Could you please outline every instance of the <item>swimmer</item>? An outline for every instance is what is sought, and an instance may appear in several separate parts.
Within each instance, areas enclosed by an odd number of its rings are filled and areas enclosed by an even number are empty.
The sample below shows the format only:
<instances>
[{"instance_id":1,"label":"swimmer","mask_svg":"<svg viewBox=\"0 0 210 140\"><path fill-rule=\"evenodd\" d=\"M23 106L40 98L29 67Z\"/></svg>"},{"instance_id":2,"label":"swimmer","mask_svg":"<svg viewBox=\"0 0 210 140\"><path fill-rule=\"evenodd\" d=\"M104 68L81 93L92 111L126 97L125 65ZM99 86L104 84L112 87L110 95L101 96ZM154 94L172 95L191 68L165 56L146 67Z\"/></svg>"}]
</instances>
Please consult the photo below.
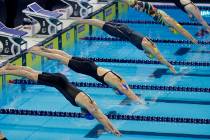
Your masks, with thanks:
<instances>
[{"instance_id":1,"label":"swimmer","mask_svg":"<svg viewBox=\"0 0 210 140\"><path fill-rule=\"evenodd\" d=\"M28 51L34 54L46 57L50 59L55 59L60 61L74 71L83 74L88 75L92 77L98 81L113 88L114 91L118 94L123 95L123 94L127 96L129 99L135 103L142 104L144 105L145 104L144 100L140 99L130 88L124 79L120 76L112 71L104 68L102 67L97 66L94 62L84 58L76 57L70 55L61 50L44 48L45 47L34 46Z\"/></svg>"},{"instance_id":2,"label":"swimmer","mask_svg":"<svg viewBox=\"0 0 210 140\"><path fill-rule=\"evenodd\" d=\"M7 139L0 131L0 140L7 140Z\"/></svg>"},{"instance_id":3,"label":"swimmer","mask_svg":"<svg viewBox=\"0 0 210 140\"><path fill-rule=\"evenodd\" d=\"M147 2L145 2L138 0L121 0L121 1L126 3L131 7L137 10L137 11L144 12L151 16L157 22L168 27L173 33L179 33L186 37L188 39L195 44L198 44L198 41L186 30L181 26L178 22L168 15L163 11L159 9L158 9L151 4Z\"/></svg>"},{"instance_id":4,"label":"swimmer","mask_svg":"<svg viewBox=\"0 0 210 140\"><path fill-rule=\"evenodd\" d=\"M127 40L132 44L142 51L151 59L155 57L162 63L166 65L173 73L176 73L176 71L172 65L163 57L154 43L148 38L132 30L127 26L125 24L121 24L112 22L111 21L107 22L101 20L95 19L88 19L74 18L76 19L78 23L87 24L99 27L100 28L110 35L116 37Z\"/></svg>"},{"instance_id":5,"label":"swimmer","mask_svg":"<svg viewBox=\"0 0 210 140\"><path fill-rule=\"evenodd\" d=\"M198 7L190 0L172 0L172 2L174 2L176 6L182 10L184 12L190 17L190 19L196 18L201 24L204 28L203 32L204 31L208 31L206 32L210 33L210 27L207 23L203 18L201 15L201 13Z\"/></svg>"},{"instance_id":6,"label":"swimmer","mask_svg":"<svg viewBox=\"0 0 210 140\"><path fill-rule=\"evenodd\" d=\"M72 105L76 107L80 107L83 113L89 114L95 117L99 122L103 124L106 130L113 133L114 135L118 136L122 135L121 134L112 124L109 120L101 111L97 106L94 100L93 100L85 93L79 89L70 84L66 77L62 74L58 73L47 73L43 72L43 73L36 71L28 67L22 66L17 66L10 64L8 64L0 68L0 75L4 75L4 74L8 75L12 75L24 77L34 81L41 85L44 85L56 88L59 92L63 94L63 95Z\"/></svg>"}]
</instances>

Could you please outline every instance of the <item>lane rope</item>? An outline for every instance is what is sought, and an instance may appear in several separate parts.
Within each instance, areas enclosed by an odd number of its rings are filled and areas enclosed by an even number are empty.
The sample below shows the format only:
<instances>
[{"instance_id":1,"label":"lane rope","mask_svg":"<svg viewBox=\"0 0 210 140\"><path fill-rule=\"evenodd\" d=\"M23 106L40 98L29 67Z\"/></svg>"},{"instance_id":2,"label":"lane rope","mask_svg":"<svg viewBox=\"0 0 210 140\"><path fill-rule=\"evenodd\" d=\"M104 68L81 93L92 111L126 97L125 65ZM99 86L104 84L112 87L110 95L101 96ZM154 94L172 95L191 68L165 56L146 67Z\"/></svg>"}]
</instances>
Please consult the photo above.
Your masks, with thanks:
<instances>
[{"instance_id":1,"label":"lane rope","mask_svg":"<svg viewBox=\"0 0 210 140\"><path fill-rule=\"evenodd\" d=\"M163 9L181 9L177 7L178 6L172 5L156 5L158 4L154 5L156 8ZM198 6L200 10L210 10L210 7L208 6Z\"/></svg>"},{"instance_id":2,"label":"lane rope","mask_svg":"<svg viewBox=\"0 0 210 140\"><path fill-rule=\"evenodd\" d=\"M160 24L160 23L153 21L151 21L147 20L149 21L145 20L136 20L132 19L134 20L126 19L115 19L112 21L118 23L122 23L137 24ZM197 26L201 26L201 24L196 22L178 22L182 25L186 25Z\"/></svg>"},{"instance_id":3,"label":"lane rope","mask_svg":"<svg viewBox=\"0 0 210 140\"><path fill-rule=\"evenodd\" d=\"M113 37L101 37L87 36L88 37L79 38L82 40L97 41L121 41L128 42L127 40ZM177 40L161 39L151 39L153 42L158 43L167 43L182 44L193 44L191 41L187 40ZM198 41L198 44L205 45L206 45L210 44L210 41Z\"/></svg>"},{"instance_id":4,"label":"lane rope","mask_svg":"<svg viewBox=\"0 0 210 140\"><path fill-rule=\"evenodd\" d=\"M158 122L177 123L182 123L199 124L210 124L210 119L191 118L183 118L175 117L151 116L145 116L133 115L115 114L108 114L106 115L109 119L114 120L124 120L139 121L143 121ZM0 109L0 114L15 115L19 115L38 116L45 116L56 117L60 117L79 118L84 118L84 116L82 113L70 112L59 112L55 111L31 110L27 110L9 109Z\"/></svg>"},{"instance_id":5,"label":"lane rope","mask_svg":"<svg viewBox=\"0 0 210 140\"><path fill-rule=\"evenodd\" d=\"M133 84L128 86L132 89L135 89L148 90L152 90L169 91L175 91L192 92L199 92L208 93L210 92L210 88L193 87L189 87L175 86L166 86L150 85L141 85ZM101 83L97 83L83 82L69 82L73 85L79 87L86 87L103 88L110 88L110 87ZM11 84L24 85L37 85L37 83L31 80L19 79L15 79L13 80L9 80L10 85Z\"/></svg>"}]
</instances>

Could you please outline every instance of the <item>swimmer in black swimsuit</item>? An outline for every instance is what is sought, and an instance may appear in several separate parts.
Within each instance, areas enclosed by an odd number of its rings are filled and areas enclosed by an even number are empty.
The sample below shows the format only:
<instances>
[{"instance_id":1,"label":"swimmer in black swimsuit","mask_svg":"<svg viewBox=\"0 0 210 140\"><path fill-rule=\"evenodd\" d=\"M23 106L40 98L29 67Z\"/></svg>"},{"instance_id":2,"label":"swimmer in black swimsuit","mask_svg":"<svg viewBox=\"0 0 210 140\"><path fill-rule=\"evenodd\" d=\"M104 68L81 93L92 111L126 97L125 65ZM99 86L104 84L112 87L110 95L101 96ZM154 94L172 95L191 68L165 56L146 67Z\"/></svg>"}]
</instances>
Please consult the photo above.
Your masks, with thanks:
<instances>
[{"instance_id":1,"label":"swimmer in black swimsuit","mask_svg":"<svg viewBox=\"0 0 210 140\"><path fill-rule=\"evenodd\" d=\"M99 122L103 124L106 130L109 131L118 136L122 135L121 134L111 123L107 117L103 114L97 106L96 104L87 94L70 84L68 80L63 74L57 73L41 73L32 69L28 67L21 66L17 66L10 64L8 64L0 68L0 75L6 74L18 76L25 77L38 83L39 84L48 86L56 88L59 92L63 94L63 95L71 104L84 110L94 116Z\"/></svg>"},{"instance_id":2,"label":"swimmer in black swimsuit","mask_svg":"<svg viewBox=\"0 0 210 140\"><path fill-rule=\"evenodd\" d=\"M7 139L0 131L0 140L7 140Z\"/></svg>"},{"instance_id":3,"label":"swimmer in black swimsuit","mask_svg":"<svg viewBox=\"0 0 210 140\"><path fill-rule=\"evenodd\" d=\"M34 46L28 51L34 54L46 57L50 59L55 59L60 61L74 71L83 74L88 75L94 78L98 81L113 88L114 91L118 94L124 94L132 101L139 104L145 104L144 100L141 100L129 87L125 80L122 78L117 74L112 71L98 66L92 61L85 59L86 58L73 57L65 52L60 50L44 48L45 47Z\"/></svg>"},{"instance_id":4,"label":"swimmer in black swimsuit","mask_svg":"<svg viewBox=\"0 0 210 140\"><path fill-rule=\"evenodd\" d=\"M198 7L190 0L172 0L172 2L174 2L176 6L180 8L183 12L187 13L190 18L193 18L194 17L203 25L204 29L210 33L210 27L207 23L203 18L201 15L201 13Z\"/></svg>"},{"instance_id":5,"label":"swimmer in black swimsuit","mask_svg":"<svg viewBox=\"0 0 210 140\"><path fill-rule=\"evenodd\" d=\"M155 57L162 63L166 65L173 73L177 73L176 72L173 66L163 57L154 43L148 38L132 30L127 26L125 24L121 24L112 22L106 22L101 20L95 19L84 19L78 18L76 19L78 23L87 24L99 27L100 28L110 35L113 36L123 39L125 39L127 40L139 49L141 50L151 59Z\"/></svg>"},{"instance_id":6,"label":"swimmer in black swimsuit","mask_svg":"<svg viewBox=\"0 0 210 140\"><path fill-rule=\"evenodd\" d=\"M174 33L179 33L181 34L195 44L198 44L198 41L186 30L181 26L178 22L168 15L163 11L159 9L158 9L151 4L147 2L145 2L138 0L121 0L121 1L126 3L131 7L137 10L138 11L147 13L149 16L153 17L154 20L159 23L166 26Z\"/></svg>"}]
</instances>

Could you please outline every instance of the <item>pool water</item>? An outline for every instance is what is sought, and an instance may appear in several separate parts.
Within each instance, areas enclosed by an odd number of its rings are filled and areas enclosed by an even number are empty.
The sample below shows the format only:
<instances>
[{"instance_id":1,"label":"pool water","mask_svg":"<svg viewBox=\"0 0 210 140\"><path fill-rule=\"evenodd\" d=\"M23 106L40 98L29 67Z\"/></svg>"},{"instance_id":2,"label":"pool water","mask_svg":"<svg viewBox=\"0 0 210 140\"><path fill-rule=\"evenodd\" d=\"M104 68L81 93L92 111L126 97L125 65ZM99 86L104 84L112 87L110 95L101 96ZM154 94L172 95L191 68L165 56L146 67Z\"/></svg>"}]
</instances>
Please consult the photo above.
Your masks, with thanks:
<instances>
[{"instance_id":1,"label":"pool water","mask_svg":"<svg viewBox=\"0 0 210 140\"><path fill-rule=\"evenodd\" d=\"M198 92L147 90L135 89L134 92L146 99L149 103L148 108L128 103L125 96L118 96L109 88L79 87L81 89L92 97L105 114L114 113L132 115L170 117L207 119L210 118L210 93ZM109 133L97 134L97 130L101 129L101 125L95 120L88 120L80 118L66 118L27 116L5 115L0 115L0 130L11 140L76 140L90 139L107 140L114 140L118 138ZM98 65L112 70L121 75L130 84L168 86L199 87L206 88L210 88L210 67L196 66L174 66L179 74L173 75L164 65L148 64L109 63L103 62L98 63ZM210 139L210 125L206 124L184 123L155 122L147 121L128 121L112 120L113 123L124 135L118 139L125 140L169 140L193 140ZM27 85L26 90L21 93L16 93L11 90L10 94L18 94L15 100L2 107L3 108L55 111L70 112L80 112L80 109L73 106L67 101L64 98L56 89L44 86L32 85L34 86ZM149 60L143 53L127 42L95 41L88 41L82 40L77 42L74 49L66 50L65 51L75 56L86 57L113 58L120 59L136 59ZM163 55L169 60L177 61L210 62L210 45L199 47L195 45L181 44L157 43L157 45ZM186 40L182 35L173 35L167 28L160 25L127 24L128 26L135 30L140 32L146 36L156 39L175 39ZM42 71L51 72L61 72L66 75L71 82L89 82L98 83L93 78L80 74L74 72L65 66L55 61L45 60L42 65ZM128 13L120 17L120 19L128 19L153 20L143 13L139 13L129 9ZM166 12L180 22L185 21L189 22L187 16L179 10L166 9ZM184 26L190 33L195 34L201 27L197 26ZM92 35L95 36L109 36L105 33L99 30ZM9 85L9 89L16 88L20 88L20 85ZM198 40L210 40L210 36L207 36ZM205 19L210 23L210 18Z\"/></svg>"}]
</instances>

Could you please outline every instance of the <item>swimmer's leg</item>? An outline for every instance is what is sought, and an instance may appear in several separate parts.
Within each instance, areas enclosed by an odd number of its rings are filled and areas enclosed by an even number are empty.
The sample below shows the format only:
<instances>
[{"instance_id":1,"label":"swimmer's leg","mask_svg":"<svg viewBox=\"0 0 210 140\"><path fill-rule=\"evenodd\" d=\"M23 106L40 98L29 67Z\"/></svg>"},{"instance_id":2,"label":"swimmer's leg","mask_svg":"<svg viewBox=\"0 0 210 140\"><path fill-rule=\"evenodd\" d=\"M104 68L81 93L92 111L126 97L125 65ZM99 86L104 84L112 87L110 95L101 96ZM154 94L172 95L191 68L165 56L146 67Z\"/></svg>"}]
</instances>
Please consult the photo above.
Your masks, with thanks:
<instances>
[{"instance_id":1,"label":"swimmer's leg","mask_svg":"<svg viewBox=\"0 0 210 140\"><path fill-rule=\"evenodd\" d=\"M84 19L80 18L78 19L77 17L76 21L77 23L84 24L92 25L100 28L104 28L103 27L105 23L105 21L97 19Z\"/></svg>"},{"instance_id":2,"label":"swimmer's leg","mask_svg":"<svg viewBox=\"0 0 210 140\"><path fill-rule=\"evenodd\" d=\"M42 49L43 51L55 54L62 55L60 56L71 58L72 56L61 50L55 49L51 49L42 47Z\"/></svg>"},{"instance_id":3,"label":"swimmer's leg","mask_svg":"<svg viewBox=\"0 0 210 140\"><path fill-rule=\"evenodd\" d=\"M189 4L185 6L185 10L186 10L188 14L193 16L204 26L206 30L210 33L210 27L207 23L203 18L201 15L201 13L199 9L196 5L192 4Z\"/></svg>"},{"instance_id":4,"label":"swimmer's leg","mask_svg":"<svg viewBox=\"0 0 210 140\"><path fill-rule=\"evenodd\" d=\"M50 59L54 59L62 62L63 64L68 65L69 61L72 57L72 56L68 54L63 51L54 49L49 49L41 47L34 47L28 52L30 52L37 55L49 58Z\"/></svg>"},{"instance_id":5,"label":"swimmer's leg","mask_svg":"<svg viewBox=\"0 0 210 140\"><path fill-rule=\"evenodd\" d=\"M26 66L19 66L8 63L6 66L5 66L7 70L16 70L17 69L26 71L30 72L34 72L35 71L31 68Z\"/></svg>"},{"instance_id":6,"label":"swimmer's leg","mask_svg":"<svg viewBox=\"0 0 210 140\"><path fill-rule=\"evenodd\" d=\"M26 66L23 70L22 66L16 66L15 65L16 69L12 69L11 71L11 69L7 69L6 66L2 66L4 67L0 68L0 75L5 75L3 74L8 75L12 75L24 77L34 81L37 81L38 80L38 76L40 73L34 70L30 69L27 67Z\"/></svg>"},{"instance_id":7,"label":"swimmer's leg","mask_svg":"<svg viewBox=\"0 0 210 140\"><path fill-rule=\"evenodd\" d=\"M89 97L84 93L80 92L76 97L76 99L75 100L78 105L88 110L90 114L91 113L100 123L102 123L107 131L111 131L114 134L118 136L122 135L121 134L112 124L110 121L102 112L97 106L95 102Z\"/></svg>"}]
</instances>

